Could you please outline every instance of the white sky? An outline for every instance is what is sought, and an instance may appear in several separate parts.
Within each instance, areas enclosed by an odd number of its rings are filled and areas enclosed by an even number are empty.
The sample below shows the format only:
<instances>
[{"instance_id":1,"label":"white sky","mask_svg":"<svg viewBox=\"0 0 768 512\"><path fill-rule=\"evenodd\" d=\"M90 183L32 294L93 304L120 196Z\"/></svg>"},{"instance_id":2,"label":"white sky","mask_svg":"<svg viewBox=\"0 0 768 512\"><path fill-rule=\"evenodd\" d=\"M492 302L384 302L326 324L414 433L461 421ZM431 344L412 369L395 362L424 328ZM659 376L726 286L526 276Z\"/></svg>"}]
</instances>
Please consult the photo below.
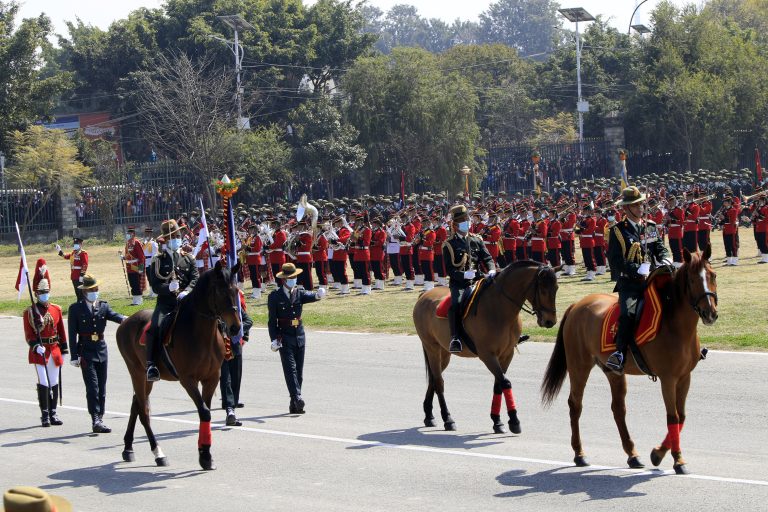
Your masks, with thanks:
<instances>
[{"instance_id":1,"label":"white sky","mask_svg":"<svg viewBox=\"0 0 768 512\"><path fill-rule=\"evenodd\" d=\"M161 6L163 0L21 0L21 17L33 17L45 12L53 21L57 32L66 34L65 21L73 21L77 16L86 23L106 29L112 21L125 17L131 11L140 7L156 8ZM430 18L441 18L449 22L457 18L476 20L479 14L487 9L492 0L477 0L470 2L463 0L369 0L370 4L374 5L386 12L393 5L403 3L416 6L422 16ZM560 0L561 7L583 7L594 16L601 15L612 18L612 24L623 31L627 29L630 16L638 0ZM639 10L634 22L648 23L649 18L648 14L660 0L648 0ZM702 4L703 0L671 0L676 4L681 6L688 3ZM305 4L313 1L305 0Z\"/></svg>"}]
</instances>

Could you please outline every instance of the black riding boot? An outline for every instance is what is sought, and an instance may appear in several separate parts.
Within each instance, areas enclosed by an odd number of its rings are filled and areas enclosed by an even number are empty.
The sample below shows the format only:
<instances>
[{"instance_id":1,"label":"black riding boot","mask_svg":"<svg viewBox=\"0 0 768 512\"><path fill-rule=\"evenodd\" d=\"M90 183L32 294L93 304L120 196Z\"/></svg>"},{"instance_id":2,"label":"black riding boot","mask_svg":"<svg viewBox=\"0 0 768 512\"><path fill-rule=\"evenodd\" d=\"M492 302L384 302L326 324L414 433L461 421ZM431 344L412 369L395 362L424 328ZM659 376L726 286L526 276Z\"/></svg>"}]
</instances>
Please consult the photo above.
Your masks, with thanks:
<instances>
[{"instance_id":1,"label":"black riding boot","mask_svg":"<svg viewBox=\"0 0 768 512\"><path fill-rule=\"evenodd\" d=\"M49 408L49 388L41 384L37 384L38 399L41 412L41 423L42 427L51 427Z\"/></svg>"},{"instance_id":2,"label":"black riding boot","mask_svg":"<svg viewBox=\"0 0 768 512\"><path fill-rule=\"evenodd\" d=\"M57 415L57 410L59 385L52 386L52 393L50 413L49 415L50 423L56 426L64 424Z\"/></svg>"},{"instance_id":3,"label":"black riding boot","mask_svg":"<svg viewBox=\"0 0 768 512\"><path fill-rule=\"evenodd\" d=\"M460 353L462 350L462 345L461 341L458 336L458 315L455 307L450 307L448 314L448 319L451 338L449 348L449 352L454 353Z\"/></svg>"},{"instance_id":4,"label":"black riding boot","mask_svg":"<svg viewBox=\"0 0 768 512\"><path fill-rule=\"evenodd\" d=\"M629 316L619 317L616 339L616 346L617 350L611 354L606 362L606 366L610 369L619 372L623 371L624 364L627 348L634 338L634 332L635 323L633 318Z\"/></svg>"},{"instance_id":5,"label":"black riding boot","mask_svg":"<svg viewBox=\"0 0 768 512\"><path fill-rule=\"evenodd\" d=\"M158 369L154 362L154 357L155 353L154 346L155 338L154 329L150 328L146 335L146 344L147 366L147 381L150 382L160 381L160 374Z\"/></svg>"}]
</instances>

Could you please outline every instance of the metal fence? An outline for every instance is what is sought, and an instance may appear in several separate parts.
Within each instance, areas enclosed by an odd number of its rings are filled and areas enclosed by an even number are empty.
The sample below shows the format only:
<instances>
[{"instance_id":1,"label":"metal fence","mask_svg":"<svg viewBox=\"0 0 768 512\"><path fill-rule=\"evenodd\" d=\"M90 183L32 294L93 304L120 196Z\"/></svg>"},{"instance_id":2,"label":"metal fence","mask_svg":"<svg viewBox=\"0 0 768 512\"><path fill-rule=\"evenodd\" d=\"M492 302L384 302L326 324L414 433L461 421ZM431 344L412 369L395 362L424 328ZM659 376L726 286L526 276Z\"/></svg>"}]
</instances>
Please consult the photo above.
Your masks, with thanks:
<instances>
[{"instance_id":1,"label":"metal fence","mask_svg":"<svg viewBox=\"0 0 768 512\"><path fill-rule=\"evenodd\" d=\"M17 222L24 231L45 231L57 229L60 223L58 197L54 196L44 204L45 191L30 189L17 190L0 190L0 234L9 234L15 231L14 223Z\"/></svg>"}]
</instances>

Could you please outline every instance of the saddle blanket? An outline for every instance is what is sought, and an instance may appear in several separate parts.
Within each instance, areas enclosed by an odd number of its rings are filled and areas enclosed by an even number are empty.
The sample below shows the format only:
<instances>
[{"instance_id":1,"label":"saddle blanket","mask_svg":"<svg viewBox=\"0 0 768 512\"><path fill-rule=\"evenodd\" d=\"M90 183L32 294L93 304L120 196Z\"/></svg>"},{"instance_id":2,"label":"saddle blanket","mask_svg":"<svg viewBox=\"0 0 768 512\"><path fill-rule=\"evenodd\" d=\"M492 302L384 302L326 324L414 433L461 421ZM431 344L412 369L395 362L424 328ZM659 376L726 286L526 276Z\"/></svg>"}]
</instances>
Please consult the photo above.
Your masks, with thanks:
<instances>
[{"instance_id":1,"label":"saddle blanket","mask_svg":"<svg viewBox=\"0 0 768 512\"><path fill-rule=\"evenodd\" d=\"M462 319L465 319L473 304L479 292L483 287L485 278L483 278L470 288L469 292L465 292L460 301L460 306L462 313ZM441 300L436 309L436 316L439 318L447 318L451 303L451 297L450 293ZM469 295L469 299L466 299L467 295Z\"/></svg>"},{"instance_id":2,"label":"saddle blanket","mask_svg":"<svg viewBox=\"0 0 768 512\"><path fill-rule=\"evenodd\" d=\"M671 279L670 274L659 274L650 281L644 292L643 303L639 321L635 330L635 339L637 346L641 346L655 338L658 332L662 315L662 308L661 291ZM616 350L615 338L617 332L620 310L618 302L610 307L603 321L601 332L601 353L609 353Z\"/></svg>"}]
</instances>

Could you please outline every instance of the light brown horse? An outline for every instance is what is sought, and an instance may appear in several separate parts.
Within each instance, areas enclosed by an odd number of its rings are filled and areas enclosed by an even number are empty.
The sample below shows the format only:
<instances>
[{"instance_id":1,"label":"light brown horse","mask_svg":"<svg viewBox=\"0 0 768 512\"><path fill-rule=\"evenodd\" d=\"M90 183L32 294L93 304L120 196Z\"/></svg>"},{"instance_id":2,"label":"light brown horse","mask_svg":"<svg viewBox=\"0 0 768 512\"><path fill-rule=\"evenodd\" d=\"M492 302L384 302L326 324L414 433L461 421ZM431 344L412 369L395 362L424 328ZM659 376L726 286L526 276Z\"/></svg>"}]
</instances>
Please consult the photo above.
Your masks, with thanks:
<instances>
[{"instance_id":1,"label":"light brown horse","mask_svg":"<svg viewBox=\"0 0 768 512\"><path fill-rule=\"evenodd\" d=\"M683 474L688 472L680 448L680 435L685 419L685 406L692 372L702 357L697 329L699 317L705 325L713 325L718 318L716 276L710 264L711 248L707 247L703 254L684 252L684 263L675 273L667 288L659 331L656 338L641 346L640 351L650 371L660 379L667 418L667 435L661 445L651 451L651 462L657 467L667 452L671 449L676 473ZM632 468L643 468L627 428L625 399L627 387L625 375L619 375L608 370L604 365L609 354L601 353L601 326L610 306L617 303L617 296L606 294L592 294L571 305L563 315L556 342L542 385L542 402L548 406L557 397L567 373L570 380L570 393L568 401L572 434L571 444L575 454L574 462L579 466L588 466L582 446L579 429L583 392L592 369L596 364L603 370L610 384L612 399L612 409L624 450L628 456L628 465ZM627 355L624 374L642 375L633 358Z\"/></svg>"},{"instance_id":2,"label":"light brown horse","mask_svg":"<svg viewBox=\"0 0 768 512\"><path fill-rule=\"evenodd\" d=\"M158 365L162 379L172 381L178 380L195 403L200 421L198 444L200 466L206 470L215 469L211 453L211 401L219 381L221 365L225 355L225 345L218 326L220 321L225 322L228 333L233 336L240 332L240 320L238 312L238 291L233 278L239 269L239 264L231 270L218 265L201 275L193 290L180 301L179 311L170 333L171 338L167 348L168 356L179 377L174 377L165 362ZM117 343L130 374L134 392L128 425L124 438L123 460L130 462L135 460L132 444L137 416L143 425L157 466L167 466L167 459L158 445L150 424L149 396L154 383L146 380L146 348L138 342L145 327L150 320L152 311L142 310L135 313L121 324L117 331Z\"/></svg>"},{"instance_id":3,"label":"light brown horse","mask_svg":"<svg viewBox=\"0 0 768 512\"><path fill-rule=\"evenodd\" d=\"M532 261L519 261L508 266L495 276L492 283L477 296L476 313L471 313L464 321L464 328L476 345L477 354L472 353L464 343L462 352L456 355L463 357L478 357L494 376L493 396L491 416L495 433L506 432L500 418L502 393L506 400L510 430L514 433L520 433L521 429L512 392L511 383L505 375L511 362L522 331L520 313L526 301L531 304L530 313L536 315L538 326L550 328L557 324L556 295L558 287L556 273L560 267L554 269ZM424 426L436 426L432 411L434 395L437 394L445 430L455 430L455 423L449 412L445 401L443 373L450 361L451 354L448 350L450 339L448 320L436 316L437 307L443 298L450 293L448 288L436 288L421 295L414 306L413 313L414 324L423 346L428 385L423 407L425 415Z\"/></svg>"}]
</instances>

